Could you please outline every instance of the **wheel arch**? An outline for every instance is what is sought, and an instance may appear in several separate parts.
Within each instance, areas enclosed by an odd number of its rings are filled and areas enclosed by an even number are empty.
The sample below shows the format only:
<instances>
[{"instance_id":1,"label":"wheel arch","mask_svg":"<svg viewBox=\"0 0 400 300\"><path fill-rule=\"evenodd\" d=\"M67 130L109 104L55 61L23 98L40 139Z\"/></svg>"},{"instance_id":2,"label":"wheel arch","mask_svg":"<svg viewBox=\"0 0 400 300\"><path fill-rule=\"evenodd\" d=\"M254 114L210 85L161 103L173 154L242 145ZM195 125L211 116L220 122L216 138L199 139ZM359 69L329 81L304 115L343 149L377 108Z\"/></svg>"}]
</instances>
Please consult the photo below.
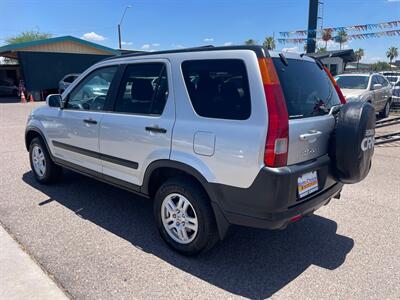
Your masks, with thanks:
<instances>
[{"instance_id":1,"label":"wheel arch","mask_svg":"<svg viewBox=\"0 0 400 300\"><path fill-rule=\"evenodd\" d=\"M47 150L52 158L52 154L51 153L45 137L41 130L39 128L32 126L28 126L25 132L25 146L27 151L29 151L29 149L31 142L34 138L39 137L42 139L46 146Z\"/></svg>"},{"instance_id":2,"label":"wheel arch","mask_svg":"<svg viewBox=\"0 0 400 300\"><path fill-rule=\"evenodd\" d=\"M224 238L229 228L229 223L226 219L218 203L218 199L216 194L210 183L207 180L201 173L194 168L184 163L171 160L158 160L151 163L147 168L144 177L141 192L150 196L153 197L156 191L156 187L160 186L163 182L157 182L156 175L162 170L168 174L168 172L172 172L173 174L178 176L183 175L189 176L197 181L209 197L216 221L220 239Z\"/></svg>"}]
</instances>

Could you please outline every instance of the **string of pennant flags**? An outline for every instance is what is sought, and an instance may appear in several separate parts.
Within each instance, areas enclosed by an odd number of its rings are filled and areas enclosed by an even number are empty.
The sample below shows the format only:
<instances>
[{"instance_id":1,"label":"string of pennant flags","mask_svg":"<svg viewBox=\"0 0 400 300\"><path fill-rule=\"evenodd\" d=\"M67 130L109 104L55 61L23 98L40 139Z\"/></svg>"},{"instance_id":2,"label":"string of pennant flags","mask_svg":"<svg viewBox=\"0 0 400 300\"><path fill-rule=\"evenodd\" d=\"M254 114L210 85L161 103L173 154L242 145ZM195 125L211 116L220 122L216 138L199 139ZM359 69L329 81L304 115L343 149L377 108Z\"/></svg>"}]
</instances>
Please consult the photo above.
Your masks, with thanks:
<instances>
[{"instance_id":1,"label":"string of pennant flags","mask_svg":"<svg viewBox=\"0 0 400 300\"><path fill-rule=\"evenodd\" d=\"M376 29L380 29L397 27L400 26L400 20L396 20L394 21L377 23L373 24L356 25L340 27L333 27L314 30L305 30L287 31L279 32L280 36L284 37L288 37L293 35L297 35L304 36L309 34L307 33L321 33L325 31L332 32L330 33L341 31L370 31Z\"/></svg>"},{"instance_id":2,"label":"string of pennant flags","mask_svg":"<svg viewBox=\"0 0 400 300\"><path fill-rule=\"evenodd\" d=\"M400 36L400 30L392 30L388 31L384 31L371 33L355 34L347 35L347 40L355 40L364 39L377 38L387 36ZM290 43L293 44L305 43L309 40L313 40L315 41L318 39L314 38L288 38L284 39L278 39L278 42L284 44ZM331 40L335 40L335 36L334 38L333 36Z\"/></svg>"}]
</instances>

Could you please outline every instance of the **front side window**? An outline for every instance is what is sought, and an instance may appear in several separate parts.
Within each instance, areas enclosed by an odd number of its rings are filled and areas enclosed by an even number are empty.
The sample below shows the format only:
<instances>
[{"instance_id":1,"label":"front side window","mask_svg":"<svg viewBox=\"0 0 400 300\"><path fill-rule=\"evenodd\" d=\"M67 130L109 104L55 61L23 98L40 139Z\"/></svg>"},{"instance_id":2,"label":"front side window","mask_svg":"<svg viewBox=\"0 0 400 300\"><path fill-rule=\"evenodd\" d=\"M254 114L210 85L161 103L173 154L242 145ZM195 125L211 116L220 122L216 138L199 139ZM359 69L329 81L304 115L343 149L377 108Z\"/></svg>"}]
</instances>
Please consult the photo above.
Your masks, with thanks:
<instances>
[{"instance_id":1,"label":"front side window","mask_svg":"<svg viewBox=\"0 0 400 300\"><path fill-rule=\"evenodd\" d=\"M120 88L115 106L115 111L117 112L137 114L154 115L161 115L164 109L168 95L168 83L166 69L164 63L139 63L127 66Z\"/></svg>"},{"instance_id":2,"label":"front side window","mask_svg":"<svg viewBox=\"0 0 400 300\"><path fill-rule=\"evenodd\" d=\"M380 83L377 76L372 76L371 83L371 88L373 88L375 84L380 84Z\"/></svg>"},{"instance_id":3,"label":"front side window","mask_svg":"<svg viewBox=\"0 0 400 300\"><path fill-rule=\"evenodd\" d=\"M193 107L197 114L203 117L236 120L244 120L250 117L251 111L251 104L248 79L244 62L237 59L217 59L215 60L198 60L186 61L182 63L182 71L188 93Z\"/></svg>"},{"instance_id":4,"label":"front side window","mask_svg":"<svg viewBox=\"0 0 400 300\"><path fill-rule=\"evenodd\" d=\"M112 66L98 69L94 71L79 83L69 95L66 108L72 109L83 110L103 110L112 80L113 79L118 67L116 66Z\"/></svg>"}]
</instances>

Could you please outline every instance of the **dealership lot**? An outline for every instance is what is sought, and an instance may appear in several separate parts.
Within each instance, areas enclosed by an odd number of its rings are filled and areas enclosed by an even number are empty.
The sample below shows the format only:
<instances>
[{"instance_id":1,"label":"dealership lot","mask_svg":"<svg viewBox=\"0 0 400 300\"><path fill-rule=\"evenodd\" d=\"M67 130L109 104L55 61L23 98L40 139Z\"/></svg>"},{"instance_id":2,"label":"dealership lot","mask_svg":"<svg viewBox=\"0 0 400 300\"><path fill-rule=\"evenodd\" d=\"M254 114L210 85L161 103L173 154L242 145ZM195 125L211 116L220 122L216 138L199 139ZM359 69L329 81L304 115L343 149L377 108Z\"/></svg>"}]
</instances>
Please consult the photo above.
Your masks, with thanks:
<instances>
[{"instance_id":1,"label":"dealership lot","mask_svg":"<svg viewBox=\"0 0 400 300\"><path fill-rule=\"evenodd\" d=\"M33 179L24 142L24 128L29 110L43 103L0 103L0 139L1 167L0 222L55 279L72 297L77 299L178 298L244 297L253 298L271 297L284 299L289 297L366 299L371 298L395 299L400 297L400 184L400 142L385 144L376 148L372 169L368 178L360 184L345 186L341 200L334 200L312 217L301 220L282 231L266 231L243 228L233 228L227 238L210 252L191 258L183 257L169 249L159 237L153 220L151 202L127 192L71 172L65 172L63 179L59 184L51 186L40 186Z\"/></svg>"}]
</instances>

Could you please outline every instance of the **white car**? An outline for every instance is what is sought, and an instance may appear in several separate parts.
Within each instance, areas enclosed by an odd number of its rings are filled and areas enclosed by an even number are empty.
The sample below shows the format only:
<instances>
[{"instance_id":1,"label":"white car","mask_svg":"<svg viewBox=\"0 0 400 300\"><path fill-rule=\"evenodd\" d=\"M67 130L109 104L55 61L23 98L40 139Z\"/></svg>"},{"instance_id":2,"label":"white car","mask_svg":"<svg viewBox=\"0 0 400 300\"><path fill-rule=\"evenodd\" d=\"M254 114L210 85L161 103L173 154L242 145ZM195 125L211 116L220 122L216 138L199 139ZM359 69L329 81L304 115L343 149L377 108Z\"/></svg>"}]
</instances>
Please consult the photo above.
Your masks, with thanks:
<instances>
[{"instance_id":1,"label":"white car","mask_svg":"<svg viewBox=\"0 0 400 300\"><path fill-rule=\"evenodd\" d=\"M392 86L392 99L393 103L400 103L400 73L392 73L394 74L386 75L385 76L391 84Z\"/></svg>"},{"instance_id":2,"label":"white car","mask_svg":"<svg viewBox=\"0 0 400 300\"><path fill-rule=\"evenodd\" d=\"M382 75L377 73L367 74L358 74L342 74L335 77L335 79L345 97L347 102L357 101L370 102L374 106L376 113L379 113L381 117L388 117L392 98L392 87L388 80Z\"/></svg>"}]
</instances>

